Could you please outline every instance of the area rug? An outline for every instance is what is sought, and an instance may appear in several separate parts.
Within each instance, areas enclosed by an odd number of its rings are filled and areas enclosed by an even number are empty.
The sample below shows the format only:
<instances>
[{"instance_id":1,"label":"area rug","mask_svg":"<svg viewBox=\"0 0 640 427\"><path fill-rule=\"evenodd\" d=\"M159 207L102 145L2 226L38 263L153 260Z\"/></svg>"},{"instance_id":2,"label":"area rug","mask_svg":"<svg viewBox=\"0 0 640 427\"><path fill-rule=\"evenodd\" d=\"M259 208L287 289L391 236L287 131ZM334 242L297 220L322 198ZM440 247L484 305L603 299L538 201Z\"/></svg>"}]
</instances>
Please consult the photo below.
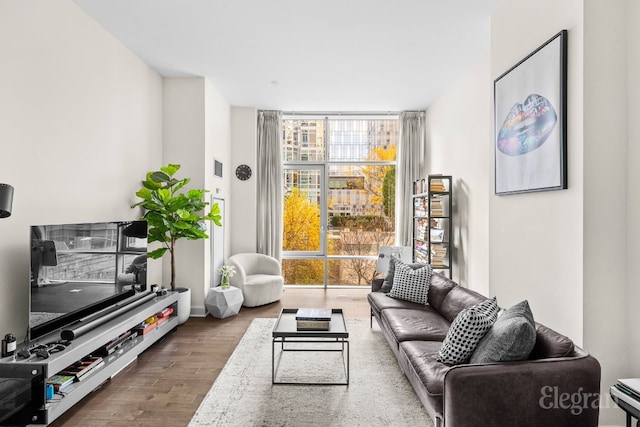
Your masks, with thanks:
<instances>
[{"instance_id":1,"label":"area rug","mask_svg":"<svg viewBox=\"0 0 640 427\"><path fill-rule=\"evenodd\" d=\"M350 345L350 377L348 386L272 385L271 357L272 341L271 332L276 320L259 318L253 321L189 424L191 426L297 426L434 426L408 381L399 368L396 359L376 324L371 329L368 320L347 320ZM344 369L338 352L285 352L280 360L278 380L285 381L289 378L303 379L304 374L319 381L343 381Z\"/></svg>"}]
</instances>

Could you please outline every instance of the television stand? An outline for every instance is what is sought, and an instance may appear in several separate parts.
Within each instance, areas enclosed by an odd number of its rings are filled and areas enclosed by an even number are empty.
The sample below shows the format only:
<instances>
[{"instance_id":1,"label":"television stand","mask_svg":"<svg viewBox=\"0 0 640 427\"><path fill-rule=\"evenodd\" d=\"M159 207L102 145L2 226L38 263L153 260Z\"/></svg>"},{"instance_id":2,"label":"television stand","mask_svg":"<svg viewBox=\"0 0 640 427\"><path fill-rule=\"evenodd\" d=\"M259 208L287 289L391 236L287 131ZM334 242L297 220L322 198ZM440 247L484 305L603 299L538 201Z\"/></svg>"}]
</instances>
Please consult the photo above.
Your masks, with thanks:
<instances>
[{"instance_id":1,"label":"television stand","mask_svg":"<svg viewBox=\"0 0 640 427\"><path fill-rule=\"evenodd\" d=\"M87 332L72 341L64 350L51 354L46 360L33 354L28 358L11 357L0 359L0 400L4 406L0 414L0 426L8 425L49 424L98 387L121 371L148 348L178 326L177 307L177 292L170 292L166 295L158 296ZM117 348L102 357L104 363L82 376L81 380L70 384L60 393L47 397L47 379L51 377L104 348L148 318L170 307L174 309L168 319L156 327L118 343ZM41 342L59 341L61 331L57 331L41 338Z\"/></svg>"}]
</instances>

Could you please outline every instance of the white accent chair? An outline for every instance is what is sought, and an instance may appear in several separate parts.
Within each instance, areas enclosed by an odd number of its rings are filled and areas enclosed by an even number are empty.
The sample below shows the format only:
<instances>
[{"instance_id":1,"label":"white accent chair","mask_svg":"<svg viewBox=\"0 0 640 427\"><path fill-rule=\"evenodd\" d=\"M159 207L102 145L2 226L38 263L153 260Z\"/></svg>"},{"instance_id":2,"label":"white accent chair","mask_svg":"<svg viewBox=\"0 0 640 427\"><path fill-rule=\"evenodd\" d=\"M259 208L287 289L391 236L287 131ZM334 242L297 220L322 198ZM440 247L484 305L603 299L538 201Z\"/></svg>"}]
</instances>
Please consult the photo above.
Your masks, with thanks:
<instances>
[{"instance_id":1,"label":"white accent chair","mask_svg":"<svg viewBox=\"0 0 640 427\"><path fill-rule=\"evenodd\" d=\"M280 299L283 291L284 279L282 275L280 262L274 258L263 254L253 253L241 253L231 256L228 260L228 264L235 267L237 271L230 279L230 285L242 289L244 300L243 305L247 307L254 307L270 303Z\"/></svg>"}]
</instances>

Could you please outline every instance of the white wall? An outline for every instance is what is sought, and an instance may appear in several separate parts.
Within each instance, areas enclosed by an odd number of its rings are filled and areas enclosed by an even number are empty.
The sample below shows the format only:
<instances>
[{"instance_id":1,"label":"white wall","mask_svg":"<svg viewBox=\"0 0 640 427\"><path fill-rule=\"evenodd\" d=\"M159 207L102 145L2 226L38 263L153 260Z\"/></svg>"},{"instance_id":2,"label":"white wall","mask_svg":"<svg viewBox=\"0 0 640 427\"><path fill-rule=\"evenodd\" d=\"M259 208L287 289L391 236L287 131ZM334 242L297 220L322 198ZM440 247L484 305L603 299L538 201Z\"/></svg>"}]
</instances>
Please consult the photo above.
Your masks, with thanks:
<instances>
[{"instance_id":1,"label":"white wall","mask_svg":"<svg viewBox=\"0 0 640 427\"><path fill-rule=\"evenodd\" d=\"M215 193L215 188L221 188L219 196L224 196L230 187L228 183L231 176L227 170L221 182L213 178L213 158L219 154L222 161L230 157L230 107L215 88L201 76L191 78L163 78L163 163L180 163L181 169L176 176L180 178L188 177L193 179L186 188L204 188ZM176 242L176 287L190 287L192 305L191 314L196 315L205 315L204 301L210 285L211 245L210 240L189 241L184 239ZM169 256L164 261L164 285L170 282Z\"/></svg>"},{"instance_id":2,"label":"white wall","mask_svg":"<svg viewBox=\"0 0 640 427\"><path fill-rule=\"evenodd\" d=\"M584 230L583 260L584 278L584 345L602 364L602 393L606 393L616 380L629 374L629 345L631 335L625 310L627 303L626 241L629 236L627 230L627 119L626 12L627 0L615 0L604 2L597 0L584 0ZM601 416L603 423L622 422L621 410L615 409L603 409Z\"/></svg>"},{"instance_id":3,"label":"white wall","mask_svg":"<svg viewBox=\"0 0 640 427\"><path fill-rule=\"evenodd\" d=\"M145 172L161 161L161 78L138 58L89 18L70 0L26 0L0 3L0 119L0 181L15 186L13 216L0 221L0 295L0 334L11 332L23 338L28 322L29 275L29 225L135 219L139 213L129 208ZM149 280L159 280L159 271L150 264Z\"/></svg>"},{"instance_id":4,"label":"white wall","mask_svg":"<svg viewBox=\"0 0 640 427\"><path fill-rule=\"evenodd\" d=\"M627 85L626 42L628 38L625 22L627 0L607 2L588 0L523 2L511 0L501 4L492 18L491 59L491 77L496 78L561 29L568 29L568 190L490 197L490 290L504 306L525 298L529 300L536 320L564 333L595 356L602 365L602 394L604 398L615 379L628 374L629 341L635 341L626 326L627 286L627 171ZM601 408L601 424L622 424L622 414L613 404Z\"/></svg>"},{"instance_id":5,"label":"white wall","mask_svg":"<svg viewBox=\"0 0 640 427\"><path fill-rule=\"evenodd\" d=\"M512 0L503 3L492 17L491 52L491 81L498 77L562 29L569 30L568 67L568 190L501 196L494 196L494 177L492 176L489 214L490 222L490 288L502 305L509 306L523 299L528 299L536 320L572 338L581 346L583 337L582 254L583 227L582 138L582 8L580 0L563 1L545 0L533 3ZM491 153L490 170L494 170L493 159L493 143L487 146Z\"/></svg>"},{"instance_id":6,"label":"white wall","mask_svg":"<svg viewBox=\"0 0 640 427\"><path fill-rule=\"evenodd\" d=\"M427 166L428 173L439 173L453 176L454 184L453 193L454 213L453 280L485 295L489 295L488 266L489 245L488 226L488 198L490 174L489 163L489 152L486 147L490 142L490 120L489 113L491 94L489 80L489 54L487 53L471 67L428 108L426 116L427 140L428 147Z\"/></svg>"},{"instance_id":7,"label":"white wall","mask_svg":"<svg viewBox=\"0 0 640 427\"><path fill-rule=\"evenodd\" d=\"M257 248L257 203L256 199L257 193L256 173L257 151L257 109L250 107L233 107L231 114L232 140L232 150L230 174L233 176L231 186L232 200L231 215L233 219L231 230L232 237L229 255L245 252L256 252ZM235 178L235 168L241 164L248 164L252 170L252 176L249 180L241 181Z\"/></svg>"},{"instance_id":8,"label":"white wall","mask_svg":"<svg viewBox=\"0 0 640 427\"><path fill-rule=\"evenodd\" d=\"M627 86L628 98L627 131L628 143L627 166L628 179L627 196L628 205L627 214L627 280L629 292L629 296L627 300L628 308L627 324L636 325L638 309L640 305L640 285L638 279L640 274L640 222L636 219L640 218L640 130L635 126L640 115L640 63L640 28L637 24L640 20L640 3L636 0L627 0L626 26L627 30ZM640 339L632 335L633 327L631 327L627 337L633 337L630 341L630 372L626 374L633 377L640 377Z\"/></svg>"},{"instance_id":9,"label":"white wall","mask_svg":"<svg viewBox=\"0 0 640 427\"><path fill-rule=\"evenodd\" d=\"M231 228L234 218L230 215L231 197L231 183L234 176L231 166L231 109L228 103L210 81L206 80L205 85L206 112L205 117L205 188L210 191L209 196L223 199L225 203L225 210L222 214L222 222L224 229L224 256L228 257L230 246ZM217 285L211 282L211 276L213 267L212 239L205 241L205 258L211 261L205 263L204 276L210 280L205 280L204 293L205 298L210 286ZM214 159L223 163L223 178L214 176ZM212 231L210 227L208 236L212 237ZM215 226L210 222L209 227Z\"/></svg>"}]
</instances>

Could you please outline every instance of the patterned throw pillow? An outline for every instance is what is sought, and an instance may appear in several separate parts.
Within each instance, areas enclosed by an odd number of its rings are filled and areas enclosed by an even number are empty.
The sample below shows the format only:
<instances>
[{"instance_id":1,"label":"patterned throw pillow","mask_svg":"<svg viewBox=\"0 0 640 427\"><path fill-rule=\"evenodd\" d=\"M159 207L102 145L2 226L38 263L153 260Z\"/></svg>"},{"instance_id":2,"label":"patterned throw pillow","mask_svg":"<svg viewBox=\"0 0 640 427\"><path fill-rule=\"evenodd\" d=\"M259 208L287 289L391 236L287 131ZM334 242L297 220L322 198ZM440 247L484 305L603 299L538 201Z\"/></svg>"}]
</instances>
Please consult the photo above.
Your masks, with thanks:
<instances>
[{"instance_id":1,"label":"patterned throw pillow","mask_svg":"<svg viewBox=\"0 0 640 427\"><path fill-rule=\"evenodd\" d=\"M452 323L439 352L437 360L448 365L455 365L464 363L468 361L480 341L495 322L498 316L499 309L496 298L494 297L481 303L465 309L458 314Z\"/></svg>"},{"instance_id":2,"label":"patterned throw pillow","mask_svg":"<svg viewBox=\"0 0 640 427\"><path fill-rule=\"evenodd\" d=\"M380 290L381 292L388 293L392 288L395 275L395 270L396 262L401 261L400 259L392 255L389 261L389 265L387 275L384 280ZM416 269L423 268L427 264L418 263L404 264L409 266L415 270Z\"/></svg>"},{"instance_id":3,"label":"patterned throw pillow","mask_svg":"<svg viewBox=\"0 0 640 427\"><path fill-rule=\"evenodd\" d=\"M427 299L432 270L430 265L425 265L421 268L415 269L411 266L404 263L400 260L396 260L395 267L395 272L393 282L393 286L388 295L393 298L405 300L421 304L428 305Z\"/></svg>"},{"instance_id":4,"label":"patterned throw pillow","mask_svg":"<svg viewBox=\"0 0 640 427\"><path fill-rule=\"evenodd\" d=\"M534 318L526 299L503 312L479 343L470 359L470 363L488 363L523 360L527 359L536 342L536 328Z\"/></svg>"}]
</instances>

